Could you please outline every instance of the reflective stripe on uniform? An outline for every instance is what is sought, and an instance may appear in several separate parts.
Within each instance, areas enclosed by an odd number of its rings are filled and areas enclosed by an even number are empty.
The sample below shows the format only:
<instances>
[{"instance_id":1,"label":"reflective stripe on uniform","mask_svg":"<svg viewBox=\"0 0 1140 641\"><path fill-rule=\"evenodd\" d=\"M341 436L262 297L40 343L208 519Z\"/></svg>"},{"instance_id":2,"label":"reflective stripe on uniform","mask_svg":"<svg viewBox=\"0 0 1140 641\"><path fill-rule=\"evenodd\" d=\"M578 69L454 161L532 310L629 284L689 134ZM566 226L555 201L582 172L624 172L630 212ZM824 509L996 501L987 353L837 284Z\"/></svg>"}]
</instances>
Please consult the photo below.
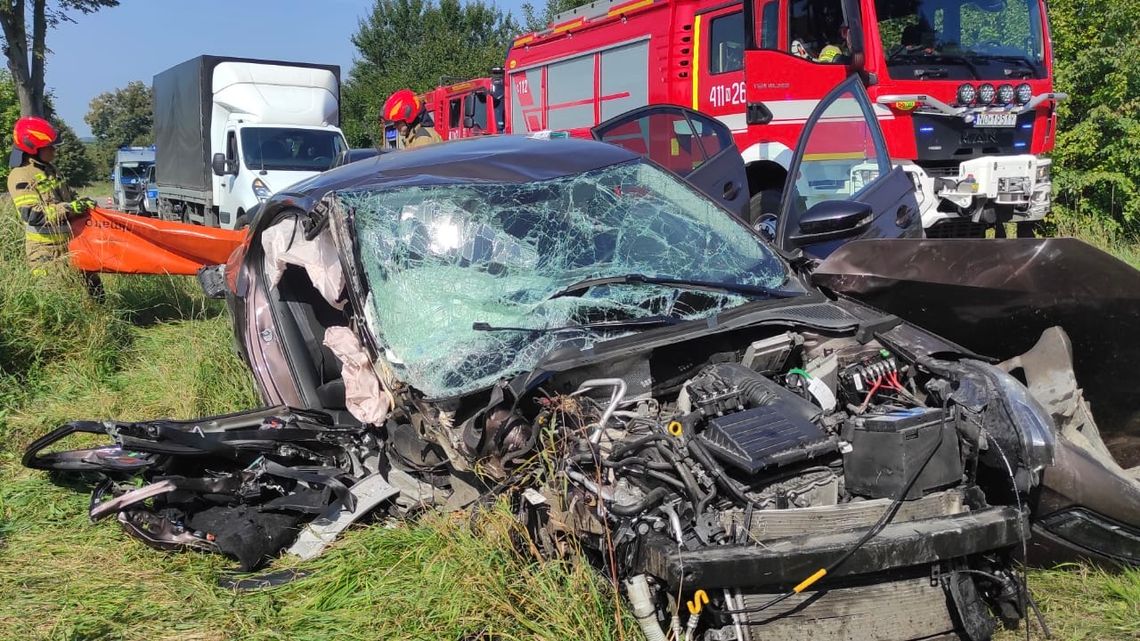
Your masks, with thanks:
<instances>
[{"instance_id":1,"label":"reflective stripe on uniform","mask_svg":"<svg viewBox=\"0 0 1140 641\"><path fill-rule=\"evenodd\" d=\"M17 196L12 200L15 207L25 207L34 206L40 203L40 197L35 194L25 194L23 195Z\"/></svg>"},{"instance_id":2,"label":"reflective stripe on uniform","mask_svg":"<svg viewBox=\"0 0 1140 641\"><path fill-rule=\"evenodd\" d=\"M25 234L25 238L32 242L43 244L64 244L71 240L71 234L65 233L41 233L28 230Z\"/></svg>"}]
</instances>

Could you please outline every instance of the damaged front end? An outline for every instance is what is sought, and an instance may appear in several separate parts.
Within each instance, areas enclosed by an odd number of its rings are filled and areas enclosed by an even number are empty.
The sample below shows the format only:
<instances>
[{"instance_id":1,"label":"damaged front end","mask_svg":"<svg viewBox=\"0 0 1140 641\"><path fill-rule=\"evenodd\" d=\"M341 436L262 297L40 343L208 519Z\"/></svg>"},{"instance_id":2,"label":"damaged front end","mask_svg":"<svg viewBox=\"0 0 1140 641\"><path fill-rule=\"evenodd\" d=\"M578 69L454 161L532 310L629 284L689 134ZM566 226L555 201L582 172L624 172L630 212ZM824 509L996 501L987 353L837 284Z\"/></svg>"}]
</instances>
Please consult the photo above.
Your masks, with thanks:
<instances>
[{"instance_id":1,"label":"damaged front end","mask_svg":"<svg viewBox=\"0 0 1140 641\"><path fill-rule=\"evenodd\" d=\"M1064 331L1041 329L1043 346L997 361L863 304L814 291L756 236L682 184L639 161L557 179L342 189L310 207L269 210L256 247L245 258L234 325L265 399L279 407L212 420L75 423L32 445L24 464L41 469L101 473L92 518L117 515L128 531L152 546L225 552L250 569L285 551L311 559L343 528L371 513L406 519L428 509L461 509L502 496L510 502L538 551L550 556L581 552L621 585L647 639L988 639L998 623L1024 618L1030 599L1014 564L1044 529L1078 538L1089 526L1061 504L1079 490L1064 485L1076 429L1089 439L1096 428L1078 392L1038 377ZM38 453L73 431L105 431L116 444L79 453ZM1121 540L1110 557L1125 560L1138 549ZM1095 514L1094 498L1078 504Z\"/></svg>"}]
</instances>

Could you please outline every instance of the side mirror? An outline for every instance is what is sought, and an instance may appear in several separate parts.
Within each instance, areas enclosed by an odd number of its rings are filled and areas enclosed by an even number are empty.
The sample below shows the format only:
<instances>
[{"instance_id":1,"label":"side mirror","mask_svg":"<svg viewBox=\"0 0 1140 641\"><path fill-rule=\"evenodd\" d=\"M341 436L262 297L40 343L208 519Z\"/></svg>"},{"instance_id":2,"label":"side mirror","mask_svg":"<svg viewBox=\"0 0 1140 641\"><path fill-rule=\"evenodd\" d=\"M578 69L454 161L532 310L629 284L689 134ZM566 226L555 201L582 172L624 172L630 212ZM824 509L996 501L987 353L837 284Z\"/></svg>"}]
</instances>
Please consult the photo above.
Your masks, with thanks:
<instances>
[{"instance_id":1,"label":"side mirror","mask_svg":"<svg viewBox=\"0 0 1140 641\"><path fill-rule=\"evenodd\" d=\"M463 120L463 127L469 129L475 127L475 119L471 116L465 116Z\"/></svg>"},{"instance_id":2,"label":"side mirror","mask_svg":"<svg viewBox=\"0 0 1140 641\"><path fill-rule=\"evenodd\" d=\"M476 98L474 93L467 95L464 99L464 111L465 121L468 117L473 119L476 114Z\"/></svg>"},{"instance_id":3,"label":"side mirror","mask_svg":"<svg viewBox=\"0 0 1140 641\"><path fill-rule=\"evenodd\" d=\"M800 217L797 233L791 239L799 244L843 238L857 235L869 227L875 217L872 208L869 204L846 200L826 200L815 204Z\"/></svg>"},{"instance_id":4,"label":"side mirror","mask_svg":"<svg viewBox=\"0 0 1140 641\"><path fill-rule=\"evenodd\" d=\"M235 172L231 172L227 162L225 154L219 153L215 153L212 158L211 167L212 170L215 175L221 177Z\"/></svg>"}]
</instances>

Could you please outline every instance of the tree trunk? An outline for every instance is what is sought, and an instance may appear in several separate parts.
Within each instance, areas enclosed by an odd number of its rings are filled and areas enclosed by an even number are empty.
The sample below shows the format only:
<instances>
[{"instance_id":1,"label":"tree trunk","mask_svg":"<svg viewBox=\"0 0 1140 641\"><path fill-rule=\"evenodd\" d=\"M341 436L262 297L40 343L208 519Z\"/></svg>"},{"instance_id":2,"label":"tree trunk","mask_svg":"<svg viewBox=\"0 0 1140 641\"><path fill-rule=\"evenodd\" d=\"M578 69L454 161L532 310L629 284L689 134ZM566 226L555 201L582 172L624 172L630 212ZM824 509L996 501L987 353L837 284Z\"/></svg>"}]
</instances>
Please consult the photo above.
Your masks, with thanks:
<instances>
[{"instance_id":1,"label":"tree trunk","mask_svg":"<svg viewBox=\"0 0 1140 641\"><path fill-rule=\"evenodd\" d=\"M22 116L33 115L40 115L35 100L28 56L25 11L25 0L6 0L0 7L0 27L3 31L5 42L4 54L16 89Z\"/></svg>"},{"instance_id":2,"label":"tree trunk","mask_svg":"<svg viewBox=\"0 0 1140 641\"><path fill-rule=\"evenodd\" d=\"M33 0L33 33L31 53L31 100L35 115L47 116L44 97L45 91L46 36L47 29L46 0Z\"/></svg>"}]
</instances>

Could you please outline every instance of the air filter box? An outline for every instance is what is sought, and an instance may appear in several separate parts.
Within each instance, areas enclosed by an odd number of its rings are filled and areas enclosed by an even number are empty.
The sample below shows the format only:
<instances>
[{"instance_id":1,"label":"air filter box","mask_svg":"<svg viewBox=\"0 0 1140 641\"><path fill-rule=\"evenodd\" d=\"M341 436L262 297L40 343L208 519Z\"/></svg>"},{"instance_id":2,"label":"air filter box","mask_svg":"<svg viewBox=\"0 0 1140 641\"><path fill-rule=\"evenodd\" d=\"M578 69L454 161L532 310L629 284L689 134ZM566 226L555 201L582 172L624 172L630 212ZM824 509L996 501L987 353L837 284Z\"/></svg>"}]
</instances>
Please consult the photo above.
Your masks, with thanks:
<instances>
[{"instance_id":1,"label":"air filter box","mask_svg":"<svg viewBox=\"0 0 1140 641\"><path fill-rule=\"evenodd\" d=\"M715 457L749 474L755 474L765 468L791 464L836 451L836 441L783 398L773 403L711 419L706 430L697 437Z\"/></svg>"},{"instance_id":2,"label":"air filter box","mask_svg":"<svg viewBox=\"0 0 1140 641\"><path fill-rule=\"evenodd\" d=\"M908 500L919 498L932 491L957 484L962 479L963 471L955 422L949 415L944 422L942 409L917 408L908 410L854 418L843 428L843 438L852 445L850 451L844 454L845 485L848 492L871 498L896 498L913 474L919 473L918 479L904 498ZM940 431L943 439L925 468L917 472L938 441Z\"/></svg>"}]
</instances>

